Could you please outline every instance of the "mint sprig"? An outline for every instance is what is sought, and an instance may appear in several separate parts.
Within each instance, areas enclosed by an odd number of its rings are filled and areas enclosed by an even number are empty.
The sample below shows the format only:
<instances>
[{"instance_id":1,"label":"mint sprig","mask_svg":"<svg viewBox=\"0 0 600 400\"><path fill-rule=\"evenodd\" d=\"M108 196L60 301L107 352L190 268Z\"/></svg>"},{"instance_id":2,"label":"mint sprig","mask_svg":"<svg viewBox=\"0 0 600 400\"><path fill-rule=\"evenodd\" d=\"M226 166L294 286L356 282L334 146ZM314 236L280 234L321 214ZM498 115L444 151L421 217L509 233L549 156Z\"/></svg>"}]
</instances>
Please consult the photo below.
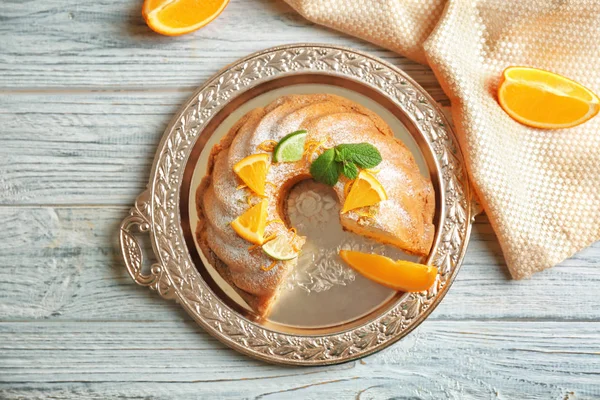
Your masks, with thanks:
<instances>
[{"instance_id":1,"label":"mint sprig","mask_svg":"<svg viewBox=\"0 0 600 400\"><path fill-rule=\"evenodd\" d=\"M350 161L344 161L342 165L343 165L343 167L342 171L344 175L350 179L356 179L358 175L359 172L357 167L355 163Z\"/></svg>"},{"instance_id":2,"label":"mint sprig","mask_svg":"<svg viewBox=\"0 0 600 400\"><path fill-rule=\"evenodd\" d=\"M368 143L360 143L356 144L341 144L322 153L311 165L310 172L314 179L333 187L337 182L341 173L350 179L356 179L359 172L359 167L363 169L372 168L378 165L382 160L381 155L377 149L372 145Z\"/></svg>"},{"instance_id":3,"label":"mint sprig","mask_svg":"<svg viewBox=\"0 0 600 400\"><path fill-rule=\"evenodd\" d=\"M349 161L356 163L359 167L364 169L373 168L379 164L382 160L381 155L375 147L368 143L360 143L356 144L341 144L335 147L336 155L336 161L344 162Z\"/></svg>"},{"instance_id":4,"label":"mint sprig","mask_svg":"<svg viewBox=\"0 0 600 400\"><path fill-rule=\"evenodd\" d=\"M340 172L336 163L334 149L328 149L317 158L311 165L310 172L314 179L327 185L334 186L338 180Z\"/></svg>"}]
</instances>

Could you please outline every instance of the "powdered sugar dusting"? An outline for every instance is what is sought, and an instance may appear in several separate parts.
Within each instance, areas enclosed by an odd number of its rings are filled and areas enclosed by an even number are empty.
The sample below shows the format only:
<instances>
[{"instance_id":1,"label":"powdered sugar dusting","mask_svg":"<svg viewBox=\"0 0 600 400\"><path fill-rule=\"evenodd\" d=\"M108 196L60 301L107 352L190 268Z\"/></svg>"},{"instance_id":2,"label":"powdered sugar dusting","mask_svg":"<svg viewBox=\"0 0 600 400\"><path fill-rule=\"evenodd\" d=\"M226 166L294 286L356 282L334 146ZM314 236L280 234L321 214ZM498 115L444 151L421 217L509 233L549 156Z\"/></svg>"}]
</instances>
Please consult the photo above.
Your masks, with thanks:
<instances>
[{"instance_id":1,"label":"powdered sugar dusting","mask_svg":"<svg viewBox=\"0 0 600 400\"><path fill-rule=\"evenodd\" d=\"M373 206L374 217L366 219L358 212L352 211L341 216L342 221L349 228L362 224L372 231L379 231L385 236L398 238L411 250L429 247L432 238L424 237L424 224L431 223L432 216L424 216L424 191L431 190L431 184L421 176L411 153L387 133L380 130L382 122L361 107L345 99L329 95L302 95L289 97L267 107L265 112L257 113L261 118L249 119L239 130L230 147L221 151L216 158L211 185L202 196L209 231L208 244L221 260L229 266L234 282L241 289L259 296L269 296L275 293L285 278L297 263L297 259L280 263L270 271L262 271L259 267L270 264L272 260L259 249L252 252L247 251L250 244L236 235L230 225L231 221L248 209L248 200L252 204L260 200L247 189L236 189L240 182L232 169L232 165L248 155L265 152L256 148L267 140L280 140L283 136L300 129L307 129L307 141L323 142L323 146L317 153L321 153L325 148L344 143L369 142L379 149L384 160L378 167L380 171L376 176L388 194L389 199ZM310 160L304 159L294 163L272 163L267 176L268 182L266 195L269 200L268 220L286 220L278 205L287 194L282 191L300 177L309 177ZM291 240L293 235L286 226L276 223L267 226L267 234L285 235ZM343 189L347 179L343 176L334 188L340 202L344 201ZM304 238L296 236L295 243L300 249L304 243Z\"/></svg>"}]
</instances>

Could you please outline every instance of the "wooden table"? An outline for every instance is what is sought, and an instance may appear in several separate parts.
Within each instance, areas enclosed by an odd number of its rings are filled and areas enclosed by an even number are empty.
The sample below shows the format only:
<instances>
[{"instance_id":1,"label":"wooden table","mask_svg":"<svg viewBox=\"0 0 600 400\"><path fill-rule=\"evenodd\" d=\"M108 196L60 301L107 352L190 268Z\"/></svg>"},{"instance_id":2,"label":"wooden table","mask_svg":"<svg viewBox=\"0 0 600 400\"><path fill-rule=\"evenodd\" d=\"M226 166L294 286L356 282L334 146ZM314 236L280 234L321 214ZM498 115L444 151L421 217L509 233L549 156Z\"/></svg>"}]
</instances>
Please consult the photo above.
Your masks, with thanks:
<instances>
[{"instance_id":1,"label":"wooden table","mask_svg":"<svg viewBox=\"0 0 600 400\"><path fill-rule=\"evenodd\" d=\"M157 143L175 110L205 79L229 63L256 50L297 41L342 44L377 55L403 68L443 104L448 104L430 69L366 43L306 22L281 1L232 1L220 18L199 32L179 38L162 37L149 31L140 15L141 1L107 0L3 0L0 4L0 290L0 398L136 399L245 398L328 398L575 399L600 397L600 242L554 268L526 281L510 281L497 240L485 216L477 219L468 253L457 279L443 303L418 330L386 350L356 362L322 368L286 368L257 362L226 348L201 330L179 307L132 283L123 267L116 243L118 224L144 188Z\"/></svg>"}]
</instances>

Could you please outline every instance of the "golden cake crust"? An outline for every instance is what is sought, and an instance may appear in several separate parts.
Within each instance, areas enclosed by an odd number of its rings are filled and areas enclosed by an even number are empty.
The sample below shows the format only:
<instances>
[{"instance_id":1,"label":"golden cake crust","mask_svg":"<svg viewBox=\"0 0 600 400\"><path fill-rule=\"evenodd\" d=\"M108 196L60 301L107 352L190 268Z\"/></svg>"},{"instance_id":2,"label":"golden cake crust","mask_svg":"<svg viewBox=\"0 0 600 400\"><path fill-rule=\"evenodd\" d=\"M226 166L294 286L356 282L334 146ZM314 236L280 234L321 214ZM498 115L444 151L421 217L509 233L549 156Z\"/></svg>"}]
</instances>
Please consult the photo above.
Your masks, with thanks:
<instances>
[{"instance_id":1,"label":"golden cake crust","mask_svg":"<svg viewBox=\"0 0 600 400\"><path fill-rule=\"evenodd\" d=\"M430 181L422 176L411 153L402 142L395 138L389 127L378 115L359 105L342 97L326 94L281 96L265 107L252 110L239 120L222 140L211 149L207 173L197 190L196 197L199 219L196 235L203 253L226 281L231 284L260 316L268 315L287 277L296 265L297 259L278 263L276 267L266 272L260 268L272 262L262 251L248 251L250 244L235 234L229 223L248 208L248 202L258 201L246 190L238 190L239 180L233 171L233 165L249 155L264 152L257 147L266 140L278 141L288 133L301 129L307 129L307 142L322 142L322 147L310 160L306 157L296 163L276 163L271 165L267 178L274 185L267 185L268 210L269 220L280 219L288 222L283 207L290 187L300 180L310 178L309 170L311 161L323 150L339 144L369 142L379 149L383 159L376 177L387 191L388 199L373 206L377 213L367 221L355 210L339 216L344 229L393 245L413 254L426 255L431 247L435 229L432 222L434 211L434 192ZM300 249L306 240L300 236L293 237L287 226L275 222L267 227L267 234L286 235ZM345 198L344 189L347 179L343 176L333 188L342 204Z\"/></svg>"}]
</instances>

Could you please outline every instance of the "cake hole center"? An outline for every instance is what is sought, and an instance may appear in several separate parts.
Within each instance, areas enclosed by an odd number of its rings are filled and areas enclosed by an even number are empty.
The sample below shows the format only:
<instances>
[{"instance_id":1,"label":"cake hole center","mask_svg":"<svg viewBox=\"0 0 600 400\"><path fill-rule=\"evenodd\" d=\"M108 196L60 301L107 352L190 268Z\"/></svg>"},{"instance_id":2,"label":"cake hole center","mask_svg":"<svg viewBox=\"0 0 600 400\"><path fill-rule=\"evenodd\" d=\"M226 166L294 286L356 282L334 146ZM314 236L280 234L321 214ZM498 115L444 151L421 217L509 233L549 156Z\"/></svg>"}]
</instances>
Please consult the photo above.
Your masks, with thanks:
<instances>
[{"instance_id":1,"label":"cake hole center","mask_svg":"<svg viewBox=\"0 0 600 400\"><path fill-rule=\"evenodd\" d=\"M296 228L299 234L312 238L318 237L319 241L331 239L333 243L339 239L339 235L343 232L339 219L340 205L335 191L330 187L321 183L316 182L312 179L308 179L300 182L292 187L288 195L286 213L292 226Z\"/></svg>"},{"instance_id":2,"label":"cake hole center","mask_svg":"<svg viewBox=\"0 0 600 400\"><path fill-rule=\"evenodd\" d=\"M271 321L288 325L308 327L327 327L354 320L357 315L365 315L394 296L396 292L358 275L342 261L338 254L341 249L347 249L384 254L385 246L367 238L343 230L339 217L341 207L336 192L329 186L307 179L292 186L283 207L289 223L296 228L299 234L306 237L306 242L302 248L296 266L288 278L286 287L269 317ZM348 290L360 294L360 301L356 302L348 300Z\"/></svg>"}]
</instances>

